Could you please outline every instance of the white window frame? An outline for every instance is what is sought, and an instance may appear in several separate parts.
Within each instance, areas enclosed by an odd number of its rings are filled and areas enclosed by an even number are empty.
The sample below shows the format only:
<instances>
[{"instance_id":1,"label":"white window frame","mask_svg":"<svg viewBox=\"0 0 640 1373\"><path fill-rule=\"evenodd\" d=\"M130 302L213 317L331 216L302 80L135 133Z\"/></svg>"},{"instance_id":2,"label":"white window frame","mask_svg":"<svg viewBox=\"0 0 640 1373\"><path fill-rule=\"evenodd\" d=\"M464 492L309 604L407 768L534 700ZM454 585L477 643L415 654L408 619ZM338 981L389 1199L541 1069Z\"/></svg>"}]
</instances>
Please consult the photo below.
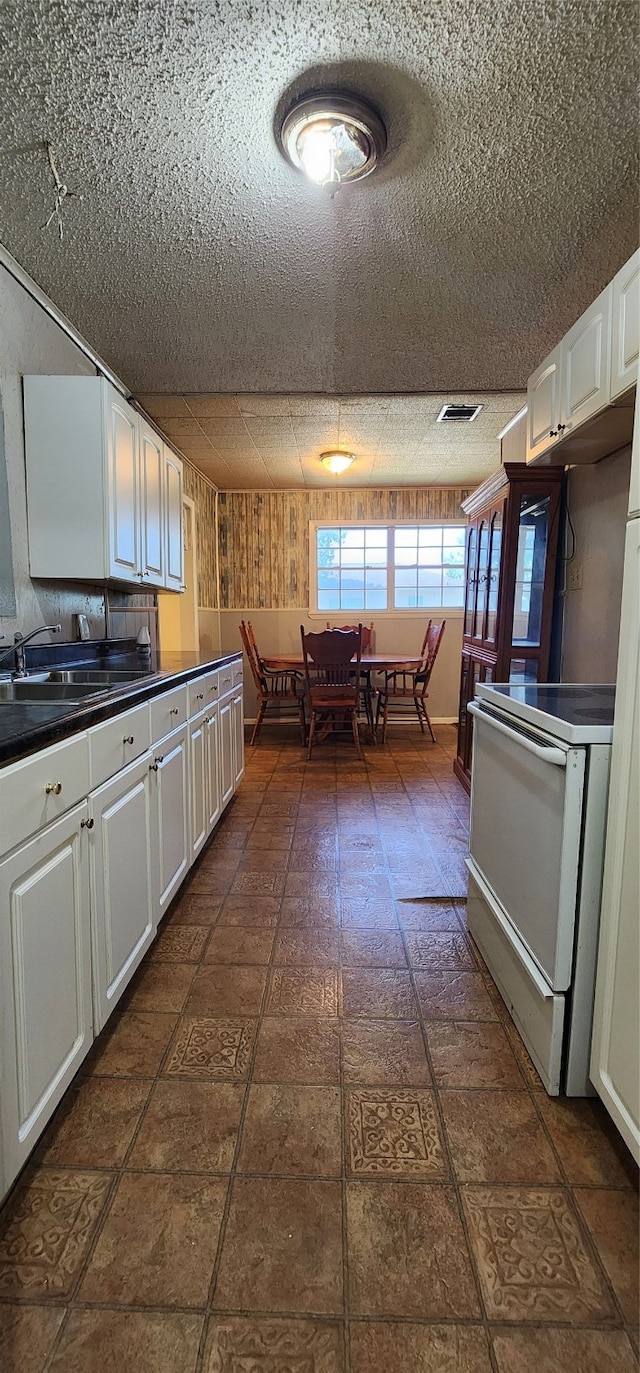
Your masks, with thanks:
<instances>
[{"instance_id":1,"label":"white window frame","mask_svg":"<svg viewBox=\"0 0 640 1373\"><path fill-rule=\"evenodd\" d=\"M400 528L430 527L437 528L455 527L467 529L467 522L463 519L420 519L396 520L342 520L338 519L309 521L309 598L308 619L321 620L325 623L335 617L360 617L363 624L382 619L403 617L424 619L426 615L437 614L447 619L464 619L464 604L459 607L428 605L412 608L388 608L384 610L317 610L318 602L316 544L316 532L322 529L349 528L373 528L384 527L389 531ZM392 598L394 565L388 556L387 563L387 579L388 597Z\"/></svg>"}]
</instances>

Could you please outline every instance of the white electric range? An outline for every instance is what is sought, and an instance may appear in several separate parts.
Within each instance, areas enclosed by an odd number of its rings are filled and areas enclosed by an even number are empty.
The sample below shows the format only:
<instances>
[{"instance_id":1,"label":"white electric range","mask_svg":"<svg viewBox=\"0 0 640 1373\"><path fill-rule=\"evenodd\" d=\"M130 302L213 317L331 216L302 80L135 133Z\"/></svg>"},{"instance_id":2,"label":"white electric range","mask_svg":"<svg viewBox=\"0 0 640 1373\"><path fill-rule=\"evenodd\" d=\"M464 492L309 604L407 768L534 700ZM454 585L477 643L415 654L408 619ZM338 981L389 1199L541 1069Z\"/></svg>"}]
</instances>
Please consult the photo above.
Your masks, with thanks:
<instances>
[{"instance_id":1,"label":"white electric range","mask_svg":"<svg viewBox=\"0 0 640 1373\"><path fill-rule=\"evenodd\" d=\"M474 721L469 870L469 927L550 1094L585 1095L593 1093L588 1074L615 690L611 685L479 685L470 708Z\"/></svg>"}]
</instances>

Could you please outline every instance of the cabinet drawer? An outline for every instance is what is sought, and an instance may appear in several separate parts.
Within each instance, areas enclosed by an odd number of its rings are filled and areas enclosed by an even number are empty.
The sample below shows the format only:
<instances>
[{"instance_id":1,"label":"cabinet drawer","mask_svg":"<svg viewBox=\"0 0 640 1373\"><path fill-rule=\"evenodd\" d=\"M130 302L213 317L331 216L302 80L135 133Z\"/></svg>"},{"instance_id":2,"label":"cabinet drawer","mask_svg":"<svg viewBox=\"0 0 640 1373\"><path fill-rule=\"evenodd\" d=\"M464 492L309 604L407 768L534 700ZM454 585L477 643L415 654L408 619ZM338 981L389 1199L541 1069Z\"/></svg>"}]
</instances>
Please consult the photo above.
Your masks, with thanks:
<instances>
[{"instance_id":1,"label":"cabinet drawer","mask_svg":"<svg viewBox=\"0 0 640 1373\"><path fill-rule=\"evenodd\" d=\"M30 835L49 824L86 796L90 788L89 754L87 733L83 732L0 771L0 852L7 853Z\"/></svg>"},{"instance_id":2,"label":"cabinet drawer","mask_svg":"<svg viewBox=\"0 0 640 1373\"><path fill-rule=\"evenodd\" d=\"M89 745L91 789L95 789L148 749L151 742L151 726L149 702L146 702L88 730Z\"/></svg>"},{"instance_id":3,"label":"cabinet drawer","mask_svg":"<svg viewBox=\"0 0 640 1373\"><path fill-rule=\"evenodd\" d=\"M232 666L233 670L233 683L235 687L243 682L243 663L242 660L234 662Z\"/></svg>"},{"instance_id":4,"label":"cabinet drawer","mask_svg":"<svg viewBox=\"0 0 640 1373\"><path fill-rule=\"evenodd\" d=\"M189 713L190 718L218 699L218 672L210 672L188 683Z\"/></svg>"},{"instance_id":5,"label":"cabinet drawer","mask_svg":"<svg viewBox=\"0 0 640 1373\"><path fill-rule=\"evenodd\" d=\"M187 720L187 686L184 684L151 700L151 730L152 742L160 739Z\"/></svg>"},{"instance_id":6,"label":"cabinet drawer","mask_svg":"<svg viewBox=\"0 0 640 1373\"><path fill-rule=\"evenodd\" d=\"M218 690L220 698L232 691L234 683L233 664L228 664L218 670Z\"/></svg>"}]
</instances>

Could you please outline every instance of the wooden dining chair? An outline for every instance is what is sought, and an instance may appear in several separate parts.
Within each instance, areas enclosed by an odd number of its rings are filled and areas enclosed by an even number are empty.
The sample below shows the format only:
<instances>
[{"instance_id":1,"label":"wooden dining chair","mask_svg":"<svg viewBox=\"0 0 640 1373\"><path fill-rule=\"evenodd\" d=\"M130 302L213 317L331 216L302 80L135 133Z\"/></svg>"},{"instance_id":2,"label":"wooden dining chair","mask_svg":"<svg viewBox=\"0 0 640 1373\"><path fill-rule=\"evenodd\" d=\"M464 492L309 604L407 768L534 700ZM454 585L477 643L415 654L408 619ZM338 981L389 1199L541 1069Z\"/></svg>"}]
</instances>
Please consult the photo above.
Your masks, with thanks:
<instances>
[{"instance_id":1,"label":"wooden dining chair","mask_svg":"<svg viewBox=\"0 0 640 1373\"><path fill-rule=\"evenodd\" d=\"M376 743L376 725L378 694L377 688L373 686L371 678L372 669L363 661L360 679L360 688L362 700L367 718L372 740ZM368 626L362 625L362 653L365 660L367 654L375 654L375 635L374 622ZM357 632L359 625L332 625L327 621L327 630L332 629L344 632Z\"/></svg>"},{"instance_id":2,"label":"wooden dining chair","mask_svg":"<svg viewBox=\"0 0 640 1373\"><path fill-rule=\"evenodd\" d=\"M277 707L280 721L287 717L283 713L287 708L296 709L299 719L302 743L306 743L306 724L304 694L301 674L291 670L285 672L275 673L266 668L257 648L251 624L242 621L239 628L242 641L257 691L257 715L249 746L256 744L269 705Z\"/></svg>"},{"instance_id":3,"label":"wooden dining chair","mask_svg":"<svg viewBox=\"0 0 640 1373\"><path fill-rule=\"evenodd\" d=\"M310 758L319 720L330 721L335 729L339 720L350 719L357 756L362 758L358 725L358 714L360 691L360 670L362 639L362 625L351 631L328 629L319 633L307 633L301 624L301 638L306 680L307 700L310 720L307 757Z\"/></svg>"},{"instance_id":4,"label":"wooden dining chair","mask_svg":"<svg viewBox=\"0 0 640 1373\"><path fill-rule=\"evenodd\" d=\"M377 714L377 724L382 713L382 743L386 742L387 727L390 710L396 705L405 710L408 702L412 702L423 734L426 723L432 740L436 742L432 725L426 706L429 682L445 629L446 621L436 624L429 620L420 653L421 663L417 670L394 669L384 673L384 684L380 689Z\"/></svg>"},{"instance_id":5,"label":"wooden dining chair","mask_svg":"<svg viewBox=\"0 0 640 1373\"><path fill-rule=\"evenodd\" d=\"M375 653L375 634L374 621L368 626L362 624L362 652L365 657L369 653ZM328 621L326 625L326 629L339 629L343 631L352 631L357 632L359 626L355 624L345 625L333 625Z\"/></svg>"}]
</instances>

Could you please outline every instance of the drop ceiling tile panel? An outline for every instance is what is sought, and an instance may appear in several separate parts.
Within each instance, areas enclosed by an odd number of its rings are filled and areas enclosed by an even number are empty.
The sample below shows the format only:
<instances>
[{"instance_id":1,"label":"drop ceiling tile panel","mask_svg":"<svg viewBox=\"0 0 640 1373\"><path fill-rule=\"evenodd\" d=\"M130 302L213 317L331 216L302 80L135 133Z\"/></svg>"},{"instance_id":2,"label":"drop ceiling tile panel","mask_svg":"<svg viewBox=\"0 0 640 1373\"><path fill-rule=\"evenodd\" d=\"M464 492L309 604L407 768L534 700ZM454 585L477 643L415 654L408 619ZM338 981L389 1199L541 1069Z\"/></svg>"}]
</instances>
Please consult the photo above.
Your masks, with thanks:
<instances>
[{"instance_id":1,"label":"drop ceiling tile panel","mask_svg":"<svg viewBox=\"0 0 640 1373\"><path fill-rule=\"evenodd\" d=\"M188 416L190 412L184 397L179 395L144 394L137 396L138 402L147 413L158 419L168 417Z\"/></svg>"},{"instance_id":2,"label":"drop ceiling tile panel","mask_svg":"<svg viewBox=\"0 0 640 1373\"><path fill-rule=\"evenodd\" d=\"M276 417L256 417L246 416L245 421L247 430L258 446L262 442L272 445L282 441L291 443L293 437L292 422L288 416Z\"/></svg>"},{"instance_id":3,"label":"drop ceiling tile panel","mask_svg":"<svg viewBox=\"0 0 640 1373\"><path fill-rule=\"evenodd\" d=\"M187 394L184 398L192 415L201 418L240 418L240 411L237 398L231 394L192 395Z\"/></svg>"},{"instance_id":4,"label":"drop ceiling tile panel","mask_svg":"<svg viewBox=\"0 0 640 1373\"><path fill-rule=\"evenodd\" d=\"M236 418L230 417L215 417L211 418L203 418L201 422L202 430L215 442L223 436L229 439L239 437L247 439L248 431L244 421L241 417Z\"/></svg>"},{"instance_id":5,"label":"drop ceiling tile panel","mask_svg":"<svg viewBox=\"0 0 640 1373\"><path fill-rule=\"evenodd\" d=\"M161 426L165 433L170 437L178 439L182 436L194 435L198 435L202 437L203 433L198 420L189 416L184 417L162 417Z\"/></svg>"},{"instance_id":6,"label":"drop ceiling tile panel","mask_svg":"<svg viewBox=\"0 0 640 1373\"><path fill-rule=\"evenodd\" d=\"M289 417L290 407L289 397L285 395L264 395L238 394L237 401L240 412L244 417L257 417L261 416L272 417Z\"/></svg>"},{"instance_id":7,"label":"drop ceiling tile panel","mask_svg":"<svg viewBox=\"0 0 640 1373\"><path fill-rule=\"evenodd\" d=\"M340 408L342 414L352 414L362 409L374 411L381 413L385 413L389 410L390 397L382 395L374 396L360 395L340 396Z\"/></svg>"},{"instance_id":8,"label":"drop ceiling tile panel","mask_svg":"<svg viewBox=\"0 0 640 1373\"><path fill-rule=\"evenodd\" d=\"M340 403L338 398L329 396L293 395L289 397L289 411L292 417L308 417L328 419L337 419L339 413Z\"/></svg>"}]
</instances>

